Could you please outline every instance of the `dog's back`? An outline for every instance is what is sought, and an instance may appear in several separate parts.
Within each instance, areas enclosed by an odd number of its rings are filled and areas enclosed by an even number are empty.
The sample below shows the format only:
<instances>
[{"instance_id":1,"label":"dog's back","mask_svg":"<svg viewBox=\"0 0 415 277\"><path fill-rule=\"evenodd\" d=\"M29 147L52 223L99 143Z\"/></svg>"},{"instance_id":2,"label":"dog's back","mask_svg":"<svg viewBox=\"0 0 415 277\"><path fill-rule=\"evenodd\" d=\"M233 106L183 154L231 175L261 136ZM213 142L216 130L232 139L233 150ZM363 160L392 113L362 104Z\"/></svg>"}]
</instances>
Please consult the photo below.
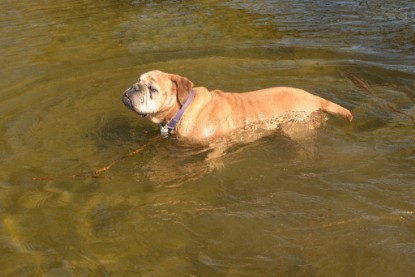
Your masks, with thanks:
<instances>
[{"instance_id":1,"label":"dog's back","mask_svg":"<svg viewBox=\"0 0 415 277\"><path fill-rule=\"evenodd\" d=\"M268 121L281 118L297 112L309 115L320 110L330 113L340 115L350 121L352 120L352 116L349 110L329 101L300 89L285 87L277 87L249 92L243 93L235 93L225 92L218 90L209 91L203 87L195 88L196 96L194 102L189 108L188 114L185 114L181 126L185 126L188 128L179 128L178 134L199 139L211 138L221 136L233 130L263 121Z\"/></svg>"}]
</instances>

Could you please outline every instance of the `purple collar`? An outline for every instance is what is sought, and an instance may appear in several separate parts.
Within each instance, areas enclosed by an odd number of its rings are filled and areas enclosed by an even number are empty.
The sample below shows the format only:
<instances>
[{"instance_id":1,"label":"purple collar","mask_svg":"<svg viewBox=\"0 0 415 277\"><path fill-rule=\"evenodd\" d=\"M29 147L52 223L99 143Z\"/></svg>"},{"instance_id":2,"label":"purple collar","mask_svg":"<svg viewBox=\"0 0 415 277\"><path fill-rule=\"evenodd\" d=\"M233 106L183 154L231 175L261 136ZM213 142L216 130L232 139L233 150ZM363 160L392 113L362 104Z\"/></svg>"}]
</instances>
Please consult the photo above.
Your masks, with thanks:
<instances>
[{"instance_id":1,"label":"purple collar","mask_svg":"<svg viewBox=\"0 0 415 277\"><path fill-rule=\"evenodd\" d=\"M183 114L194 98L195 94L194 90L192 89L188 98L176 114L171 121L166 124L161 124L160 123L161 133L163 136L167 136L168 134L173 133L178 123L183 115Z\"/></svg>"}]
</instances>

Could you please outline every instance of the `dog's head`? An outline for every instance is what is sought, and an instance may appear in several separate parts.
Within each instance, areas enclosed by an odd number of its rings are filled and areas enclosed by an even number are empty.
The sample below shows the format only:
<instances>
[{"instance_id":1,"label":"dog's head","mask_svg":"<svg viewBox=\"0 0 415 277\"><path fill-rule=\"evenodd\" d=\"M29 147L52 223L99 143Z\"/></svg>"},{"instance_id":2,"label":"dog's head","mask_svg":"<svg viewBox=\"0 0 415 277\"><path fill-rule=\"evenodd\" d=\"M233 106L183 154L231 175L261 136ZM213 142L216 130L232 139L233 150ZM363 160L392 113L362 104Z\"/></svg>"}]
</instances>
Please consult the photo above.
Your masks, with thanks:
<instances>
[{"instance_id":1,"label":"dog's head","mask_svg":"<svg viewBox=\"0 0 415 277\"><path fill-rule=\"evenodd\" d=\"M161 123L167 120L170 120L179 109L187 100L193 87L193 83L186 78L178 75L166 73L160 71L154 70L141 75L137 82L123 93L122 100L125 105L130 109L136 112L141 117L149 116L152 121L156 123Z\"/></svg>"}]
</instances>

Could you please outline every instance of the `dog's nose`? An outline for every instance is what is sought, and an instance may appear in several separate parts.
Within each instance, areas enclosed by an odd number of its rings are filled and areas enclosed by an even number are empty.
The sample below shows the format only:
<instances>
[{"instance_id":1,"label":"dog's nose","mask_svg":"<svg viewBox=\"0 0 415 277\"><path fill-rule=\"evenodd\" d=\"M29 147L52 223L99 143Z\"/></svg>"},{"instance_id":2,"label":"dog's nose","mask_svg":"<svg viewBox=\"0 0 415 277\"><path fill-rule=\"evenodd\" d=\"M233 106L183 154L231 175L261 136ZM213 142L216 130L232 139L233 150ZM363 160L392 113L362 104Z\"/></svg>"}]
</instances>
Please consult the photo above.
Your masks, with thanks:
<instances>
[{"instance_id":1,"label":"dog's nose","mask_svg":"<svg viewBox=\"0 0 415 277\"><path fill-rule=\"evenodd\" d=\"M128 93L130 93L140 91L140 89L139 85L135 84L134 85L128 88L124 91L124 95L128 95Z\"/></svg>"},{"instance_id":2,"label":"dog's nose","mask_svg":"<svg viewBox=\"0 0 415 277\"><path fill-rule=\"evenodd\" d=\"M133 91L132 87L127 88L124 92L123 95L125 95L132 91Z\"/></svg>"},{"instance_id":3,"label":"dog's nose","mask_svg":"<svg viewBox=\"0 0 415 277\"><path fill-rule=\"evenodd\" d=\"M123 94L122 97L122 101L124 104L125 105L130 109L132 109L132 102L131 102L129 94L130 90L131 89L127 89Z\"/></svg>"},{"instance_id":4,"label":"dog's nose","mask_svg":"<svg viewBox=\"0 0 415 277\"><path fill-rule=\"evenodd\" d=\"M122 96L123 99L129 99L130 95L129 97L130 89L130 88L126 90L125 90Z\"/></svg>"}]
</instances>

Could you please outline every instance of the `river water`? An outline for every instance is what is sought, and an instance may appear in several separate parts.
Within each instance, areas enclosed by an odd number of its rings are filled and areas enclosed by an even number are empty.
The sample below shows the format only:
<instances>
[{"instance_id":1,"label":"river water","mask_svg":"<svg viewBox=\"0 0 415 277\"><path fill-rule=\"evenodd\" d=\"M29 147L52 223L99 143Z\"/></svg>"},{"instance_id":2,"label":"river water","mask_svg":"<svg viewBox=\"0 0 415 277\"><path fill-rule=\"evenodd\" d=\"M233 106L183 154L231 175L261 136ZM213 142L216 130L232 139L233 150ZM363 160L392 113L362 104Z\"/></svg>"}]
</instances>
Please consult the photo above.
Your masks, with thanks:
<instances>
[{"instance_id":1,"label":"river water","mask_svg":"<svg viewBox=\"0 0 415 277\"><path fill-rule=\"evenodd\" d=\"M415 2L410 0L396 1L249 1L142 1L138 0L116 1L104 0L22 1L2 0L0 4L0 67L0 267L2 276L413 276L415 267ZM173 136L161 139L157 126L127 110L121 102L121 94L142 72L157 69L186 76L197 86L240 92L274 86L300 87L349 108L355 116L351 124L332 115L316 135L304 141L294 141L276 133L250 143L231 146L213 168L205 161L211 150L176 140ZM111 167L99 175L93 172L112 163Z\"/></svg>"}]
</instances>

